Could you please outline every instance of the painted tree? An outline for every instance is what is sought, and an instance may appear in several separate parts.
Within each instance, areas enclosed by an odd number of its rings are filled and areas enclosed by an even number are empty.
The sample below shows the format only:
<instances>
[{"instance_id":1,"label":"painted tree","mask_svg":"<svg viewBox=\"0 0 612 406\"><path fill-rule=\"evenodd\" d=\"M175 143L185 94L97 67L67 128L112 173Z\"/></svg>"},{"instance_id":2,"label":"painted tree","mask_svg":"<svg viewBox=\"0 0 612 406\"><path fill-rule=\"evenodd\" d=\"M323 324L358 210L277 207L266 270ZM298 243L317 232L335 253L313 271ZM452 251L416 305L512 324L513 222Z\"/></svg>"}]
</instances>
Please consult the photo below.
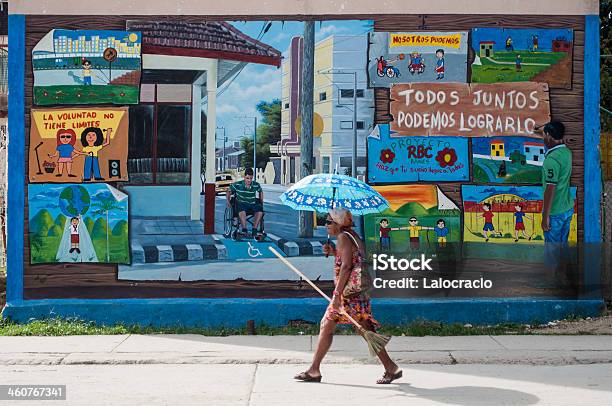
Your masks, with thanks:
<instances>
[{"instance_id":1,"label":"painted tree","mask_svg":"<svg viewBox=\"0 0 612 406\"><path fill-rule=\"evenodd\" d=\"M109 212L116 212L123 211L123 207L120 202L117 201L111 193L102 193L95 197L96 201L92 204L92 208L95 209L93 213L95 215L105 215L106 217L106 262L110 262L109 237L109 230L110 226L109 221Z\"/></svg>"},{"instance_id":2,"label":"painted tree","mask_svg":"<svg viewBox=\"0 0 612 406\"><path fill-rule=\"evenodd\" d=\"M257 144L256 149L258 167L263 168L268 161L271 154L270 146L275 146L281 140L281 100L275 99L271 102L261 101L257 104L256 109L262 117L262 121L257 127ZM241 148L246 152L242 157L242 165L245 167L252 167L253 163L253 143L252 136L246 136L241 139Z\"/></svg>"}]
</instances>

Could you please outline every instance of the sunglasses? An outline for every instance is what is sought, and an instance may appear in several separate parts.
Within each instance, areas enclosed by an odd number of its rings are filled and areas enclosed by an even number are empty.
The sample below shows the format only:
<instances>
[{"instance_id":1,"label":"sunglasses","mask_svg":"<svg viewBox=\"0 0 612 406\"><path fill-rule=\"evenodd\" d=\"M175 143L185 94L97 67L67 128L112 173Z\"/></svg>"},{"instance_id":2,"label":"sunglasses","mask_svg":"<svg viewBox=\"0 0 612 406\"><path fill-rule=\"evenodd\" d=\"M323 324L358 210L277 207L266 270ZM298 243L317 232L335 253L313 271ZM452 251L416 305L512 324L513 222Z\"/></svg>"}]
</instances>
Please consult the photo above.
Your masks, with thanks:
<instances>
[{"instance_id":1,"label":"sunglasses","mask_svg":"<svg viewBox=\"0 0 612 406\"><path fill-rule=\"evenodd\" d=\"M328 219L326 219L326 223L325 221L326 225L336 224L335 223L333 220Z\"/></svg>"},{"instance_id":2,"label":"sunglasses","mask_svg":"<svg viewBox=\"0 0 612 406\"><path fill-rule=\"evenodd\" d=\"M61 134L60 139L70 139L73 137L70 135L62 135Z\"/></svg>"}]
</instances>

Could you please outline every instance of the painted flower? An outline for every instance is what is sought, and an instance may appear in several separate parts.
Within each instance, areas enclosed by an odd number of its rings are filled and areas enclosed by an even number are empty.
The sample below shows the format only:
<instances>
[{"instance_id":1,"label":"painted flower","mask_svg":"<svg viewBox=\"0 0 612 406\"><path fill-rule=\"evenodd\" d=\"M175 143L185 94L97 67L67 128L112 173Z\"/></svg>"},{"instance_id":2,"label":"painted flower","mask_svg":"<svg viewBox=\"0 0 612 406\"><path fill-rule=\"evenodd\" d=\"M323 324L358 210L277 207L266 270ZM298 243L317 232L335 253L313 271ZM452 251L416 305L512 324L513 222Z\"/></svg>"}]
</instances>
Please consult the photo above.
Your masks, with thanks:
<instances>
[{"instance_id":1,"label":"painted flower","mask_svg":"<svg viewBox=\"0 0 612 406\"><path fill-rule=\"evenodd\" d=\"M457 160L457 156L456 152L454 148L449 148L447 147L437 153L436 160L442 168L453 165Z\"/></svg>"},{"instance_id":2,"label":"painted flower","mask_svg":"<svg viewBox=\"0 0 612 406\"><path fill-rule=\"evenodd\" d=\"M385 149L381 151L380 160L384 163L392 163L395 157L395 153L390 149Z\"/></svg>"}]
</instances>

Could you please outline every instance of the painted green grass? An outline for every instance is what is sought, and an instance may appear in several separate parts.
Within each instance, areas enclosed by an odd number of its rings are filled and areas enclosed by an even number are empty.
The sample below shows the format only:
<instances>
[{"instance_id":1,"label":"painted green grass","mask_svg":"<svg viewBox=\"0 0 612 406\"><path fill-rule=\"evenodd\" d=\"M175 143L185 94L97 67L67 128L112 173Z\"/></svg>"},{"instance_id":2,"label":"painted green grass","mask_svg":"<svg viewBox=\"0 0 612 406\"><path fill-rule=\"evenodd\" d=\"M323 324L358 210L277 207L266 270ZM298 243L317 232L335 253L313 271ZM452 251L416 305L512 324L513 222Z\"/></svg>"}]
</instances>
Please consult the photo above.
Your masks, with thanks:
<instances>
[{"instance_id":1,"label":"painted green grass","mask_svg":"<svg viewBox=\"0 0 612 406\"><path fill-rule=\"evenodd\" d=\"M106 103L119 104L137 104L139 101L139 86L129 85L107 85L103 86L63 85L54 86L34 87L34 100L36 105L77 104L102 104Z\"/></svg>"},{"instance_id":2,"label":"painted green grass","mask_svg":"<svg viewBox=\"0 0 612 406\"><path fill-rule=\"evenodd\" d=\"M56 262L56 256L61 240L61 236L49 236L31 235L30 238L31 253L32 263L47 263Z\"/></svg>"},{"instance_id":3,"label":"painted green grass","mask_svg":"<svg viewBox=\"0 0 612 406\"><path fill-rule=\"evenodd\" d=\"M527 164L522 166L520 162L513 163L510 161L504 161L506 164L506 169L508 176L501 178L496 176L494 179L490 179L489 174L482 168L489 168L494 174L498 173L501 162L487 159L473 157L474 171L474 181L477 183L530 183L541 184L541 175L542 177L541 167Z\"/></svg>"},{"instance_id":4,"label":"painted green grass","mask_svg":"<svg viewBox=\"0 0 612 406\"><path fill-rule=\"evenodd\" d=\"M246 327L234 328L223 327L215 328L200 328L179 326L165 327L158 327L116 324L111 326L97 324L77 319L65 319L57 318L31 321L22 325L0 317L0 336L55 336L88 335L150 334L196 334L207 336L250 335ZM477 335L532 334L526 326L517 324L501 324L489 326L466 326L462 324L449 324L421 320L402 325L385 325L378 331L383 334L397 336L444 336ZM255 334L260 335L318 335L319 329L318 324L305 323L295 326L272 327L262 323L255 323ZM343 326L337 329L337 334L348 335L355 335L354 329L347 326Z\"/></svg>"},{"instance_id":5,"label":"painted green grass","mask_svg":"<svg viewBox=\"0 0 612 406\"><path fill-rule=\"evenodd\" d=\"M114 263L129 263L129 251L127 239L127 236L119 236L109 235L109 262ZM106 262L106 239L104 238L91 239L99 262Z\"/></svg>"},{"instance_id":6,"label":"painted green grass","mask_svg":"<svg viewBox=\"0 0 612 406\"><path fill-rule=\"evenodd\" d=\"M548 68L548 66L528 66L522 65L522 69L520 72L516 72L514 65L504 65L484 64L482 65L472 65L472 82L479 83L513 82L528 81L539 73Z\"/></svg>"},{"instance_id":7,"label":"painted green grass","mask_svg":"<svg viewBox=\"0 0 612 406\"><path fill-rule=\"evenodd\" d=\"M565 57L568 54L564 52L531 52L527 50L516 50L514 51L495 51L494 55L492 59L502 62L515 62L516 56L520 55L523 63L542 63L552 65L556 63ZM481 61L489 63L493 63L481 57Z\"/></svg>"}]
</instances>

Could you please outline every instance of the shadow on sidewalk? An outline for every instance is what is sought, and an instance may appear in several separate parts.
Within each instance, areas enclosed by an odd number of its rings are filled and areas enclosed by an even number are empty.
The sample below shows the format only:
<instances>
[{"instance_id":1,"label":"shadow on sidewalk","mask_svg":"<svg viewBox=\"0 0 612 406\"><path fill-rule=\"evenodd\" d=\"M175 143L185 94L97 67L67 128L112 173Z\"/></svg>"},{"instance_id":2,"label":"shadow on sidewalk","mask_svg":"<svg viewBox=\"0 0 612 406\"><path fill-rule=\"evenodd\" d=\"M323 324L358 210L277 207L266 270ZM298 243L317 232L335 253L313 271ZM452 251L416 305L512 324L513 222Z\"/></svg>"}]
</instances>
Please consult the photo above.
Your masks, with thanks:
<instances>
[{"instance_id":1,"label":"shadow on sidewalk","mask_svg":"<svg viewBox=\"0 0 612 406\"><path fill-rule=\"evenodd\" d=\"M500 404L508 404L522 406L536 404L540 401L539 397L529 393L515 390L497 388L480 386L455 386L432 389L414 387L409 383L395 383L388 385L377 385L381 390L396 391L401 391L406 396L412 400L416 397L446 404L466 406ZM343 384L321 382L325 385L346 387L360 389L372 389L372 386Z\"/></svg>"}]
</instances>

